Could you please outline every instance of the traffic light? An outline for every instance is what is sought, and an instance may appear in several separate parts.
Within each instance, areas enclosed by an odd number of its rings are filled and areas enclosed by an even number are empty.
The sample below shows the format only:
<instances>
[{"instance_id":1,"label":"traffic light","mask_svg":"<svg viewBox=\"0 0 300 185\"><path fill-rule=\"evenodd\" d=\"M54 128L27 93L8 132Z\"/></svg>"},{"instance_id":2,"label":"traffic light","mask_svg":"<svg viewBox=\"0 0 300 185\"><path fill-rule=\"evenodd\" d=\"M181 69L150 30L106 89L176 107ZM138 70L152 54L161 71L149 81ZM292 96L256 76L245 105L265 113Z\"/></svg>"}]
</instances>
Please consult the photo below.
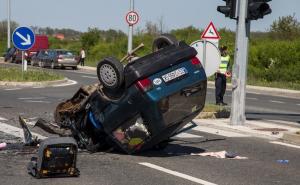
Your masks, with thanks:
<instances>
[{"instance_id":1,"label":"traffic light","mask_svg":"<svg viewBox=\"0 0 300 185\"><path fill-rule=\"evenodd\" d=\"M266 15L271 13L272 11L268 3L266 3L272 0L248 0L248 10L247 19L250 20L256 20L260 18L262 18Z\"/></svg>"},{"instance_id":2,"label":"traffic light","mask_svg":"<svg viewBox=\"0 0 300 185\"><path fill-rule=\"evenodd\" d=\"M237 16L236 11L236 1L238 0L222 0L226 2L226 6L219 6L217 7L217 11L218 11L224 14L226 18L227 17L230 17L232 19L236 19Z\"/></svg>"}]
</instances>

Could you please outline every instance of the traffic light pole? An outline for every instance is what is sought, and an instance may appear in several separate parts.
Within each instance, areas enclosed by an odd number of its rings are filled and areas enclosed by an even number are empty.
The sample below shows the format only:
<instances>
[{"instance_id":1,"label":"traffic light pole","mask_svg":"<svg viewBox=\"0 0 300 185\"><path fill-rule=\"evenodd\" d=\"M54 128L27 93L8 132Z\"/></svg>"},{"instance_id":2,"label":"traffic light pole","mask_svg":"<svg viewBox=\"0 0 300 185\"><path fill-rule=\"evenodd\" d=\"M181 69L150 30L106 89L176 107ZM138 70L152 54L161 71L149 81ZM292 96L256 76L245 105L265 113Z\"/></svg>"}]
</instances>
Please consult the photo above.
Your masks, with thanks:
<instances>
[{"instance_id":1,"label":"traffic light pole","mask_svg":"<svg viewBox=\"0 0 300 185\"><path fill-rule=\"evenodd\" d=\"M247 14L248 0L238 0L238 14L237 25L235 51L235 59L233 67L232 80L232 100L230 122L231 125L244 125L246 120L245 111L246 86L247 78L248 51L248 45L250 33L250 21L248 20L246 21Z\"/></svg>"}]
</instances>

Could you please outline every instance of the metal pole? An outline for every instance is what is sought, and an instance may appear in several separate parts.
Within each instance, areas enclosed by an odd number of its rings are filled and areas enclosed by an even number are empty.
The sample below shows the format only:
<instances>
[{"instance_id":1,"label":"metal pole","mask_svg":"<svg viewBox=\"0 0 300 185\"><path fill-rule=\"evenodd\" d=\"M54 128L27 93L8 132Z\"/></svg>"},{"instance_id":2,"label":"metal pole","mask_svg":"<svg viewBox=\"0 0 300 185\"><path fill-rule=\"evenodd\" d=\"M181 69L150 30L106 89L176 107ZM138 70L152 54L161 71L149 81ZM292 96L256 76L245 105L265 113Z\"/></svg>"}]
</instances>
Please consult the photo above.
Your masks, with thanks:
<instances>
[{"instance_id":1,"label":"metal pole","mask_svg":"<svg viewBox=\"0 0 300 185\"><path fill-rule=\"evenodd\" d=\"M11 15L10 11L11 13L11 9L10 0L7 0L7 48L10 48L11 46L11 37L10 39L11 34L10 23Z\"/></svg>"},{"instance_id":2,"label":"metal pole","mask_svg":"<svg viewBox=\"0 0 300 185\"><path fill-rule=\"evenodd\" d=\"M246 92L245 94L247 75L248 49L248 45L250 29L250 22L246 23L246 19L248 0L238 0L239 4L238 9L239 7L239 14L237 22L236 42L235 57L233 72L232 79L232 95L231 116L231 120L230 125L244 125L246 120L245 111L245 100Z\"/></svg>"},{"instance_id":3,"label":"metal pole","mask_svg":"<svg viewBox=\"0 0 300 185\"><path fill-rule=\"evenodd\" d=\"M24 51L22 51L22 78L23 80L24 70Z\"/></svg>"},{"instance_id":4,"label":"metal pole","mask_svg":"<svg viewBox=\"0 0 300 185\"><path fill-rule=\"evenodd\" d=\"M128 36L128 52L129 54L132 50L132 44L133 30L133 25L129 25ZM130 0L130 11L134 11L134 0Z\"/></svg>"},{"instance_id":5,"label":"metal pole","mask_svg":"<svg viewBox=\"0 0 300 185\"><path fill-rule=\"evenodd\" d=\"M205 38L203 41L203 58L202 65L203 63L203 67L206 71L206 48L207 42Z\"/></svg>"}]
</instances>

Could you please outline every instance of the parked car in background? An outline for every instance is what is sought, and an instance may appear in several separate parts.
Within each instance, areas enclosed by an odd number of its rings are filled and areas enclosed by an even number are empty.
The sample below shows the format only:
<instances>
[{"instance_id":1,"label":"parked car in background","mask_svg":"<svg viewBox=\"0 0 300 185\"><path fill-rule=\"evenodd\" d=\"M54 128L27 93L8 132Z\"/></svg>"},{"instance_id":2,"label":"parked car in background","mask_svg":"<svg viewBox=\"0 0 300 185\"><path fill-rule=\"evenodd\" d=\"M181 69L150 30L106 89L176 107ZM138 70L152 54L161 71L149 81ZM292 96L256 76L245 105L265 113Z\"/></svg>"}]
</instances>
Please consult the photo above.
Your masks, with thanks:
<instances>
[{"instance_id":1,"label":"parked car in background","mask_svg":"<svg viewBox=\"0 0 300 185\"><path fill-rule=\"evenodd\" d=\"M11 49L10 47L4 55L4 61L7 62L12 62L13 61L15 57L16 49L17 48L13 47Z\"/></svg>"},{"instance_id":2,"label":"parked car in background","mask_svg":"<svg viewBox=\"0 0 300 185\"><path fill-rule=\"evenodd\" d=\"M46 56L47 58L48 53L47 55L47 50L39 50L36 54L32 56L31 61L31 65L33 66L37 66L41 67L40 64L41 66L41 61L45 59Z\"/></svg>"},{"instance_id":3,"label":"parked car in background","mask_svg":"<svg viewBox=\"0 0 300 185\"><path fill-rule=\"evenodd\" d=\"M49 45L48 36L44 35L35 35L35 42L32 48L26 51L24 56L28 63L30 63L33 56L36 55L39 50L44 50L49 48ZM21 63L22 61L22 52L19 50L16 51L15 56L13 62L17 63Z\"/></svg>"},{"instance_id":4,"label":"parked car in background","mask_svg":"<svg viewBox=\"0 0 300 185\"><path fill-rule=\"evenodd\" d=\"M78 61L76 60L76 56L70 51L63 49L49 49L41 62L41 66L39 67L49 67L53 69L57 67L63 68L68 67L73 67L71 68L75 70L77 69Z\"/></svg>"}]
</instances>

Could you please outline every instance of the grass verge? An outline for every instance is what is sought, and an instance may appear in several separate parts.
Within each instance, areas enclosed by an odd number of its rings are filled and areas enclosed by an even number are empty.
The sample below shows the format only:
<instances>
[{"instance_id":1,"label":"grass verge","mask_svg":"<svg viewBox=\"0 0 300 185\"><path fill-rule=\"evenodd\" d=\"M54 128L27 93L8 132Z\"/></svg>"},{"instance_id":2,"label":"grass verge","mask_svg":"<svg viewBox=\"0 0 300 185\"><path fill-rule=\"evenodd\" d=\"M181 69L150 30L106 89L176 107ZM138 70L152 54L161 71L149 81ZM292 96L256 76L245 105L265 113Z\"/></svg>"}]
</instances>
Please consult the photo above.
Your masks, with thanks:
<instances>
[{"instance_id":1,"label":"grass verge","mask_svg":"<svg viewBox=\"0 0 300 185\"><path fill-rule=\"evenodd\" d=\"M22 73L21 68L9 67L0 67L0 81L19 82L32 82L51 81L60 80L64 79L64 76L51 72L39 69L28 69L26 73L25 71L22 78Z\"/></svg>"},{"instance_id":2,"label":"grass verge","mask_svg":"<svg viewBox=\"0 0 300 185\"><path fill-rule=\"evenodd\" d=\"M205 104L205 106L201 113L195 118L200 119L209 119L224 118L228 118L230 115L230 107L223 106L219 106L214 104Z\"/></svg>"}]
</instances>

